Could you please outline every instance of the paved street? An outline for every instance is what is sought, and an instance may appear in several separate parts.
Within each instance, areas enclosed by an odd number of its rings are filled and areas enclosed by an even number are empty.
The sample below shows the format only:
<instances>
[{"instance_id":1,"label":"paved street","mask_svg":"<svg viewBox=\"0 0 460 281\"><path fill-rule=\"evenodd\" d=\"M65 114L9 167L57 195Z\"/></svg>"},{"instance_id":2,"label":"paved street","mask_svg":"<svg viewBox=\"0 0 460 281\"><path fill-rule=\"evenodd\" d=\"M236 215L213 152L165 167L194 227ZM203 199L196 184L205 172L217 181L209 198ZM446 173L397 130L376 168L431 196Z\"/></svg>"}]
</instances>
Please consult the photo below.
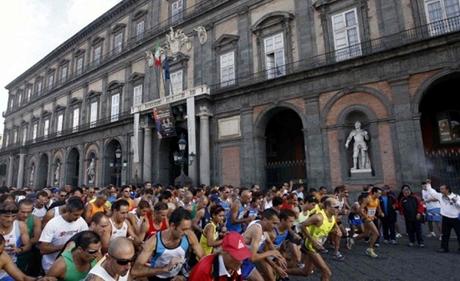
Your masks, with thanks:
<instances>
[{"instance_id":1,"label":"paved street","mask_svg":"<svg viewBox=\"0 0 460 281\"><path fill-rule=\"evenodd\" d=\"M407 246L407 237L403 236L399 241L399 245L382 245L377 251L379 258L375 259L371 259L364 254L366 244L362 241L358 242L351 251L344 250L343 253L346 257L345 261L339 262L332 260L330 254L325 255L331 267L333 274L332 280L337 281L409 281L413 280L434 281L460 281L460 253L456 252L458 246L456 240L451 240L450 247L452 252L447 254L440 254L435 251L439 248L440 242L436 239L430 238L426 238L426 246L423 250L417 247L411 248ZM303 277L296 277L292 276L290 280L319 280L319 273L307 278Z\"/></svg>"}]
</instances>

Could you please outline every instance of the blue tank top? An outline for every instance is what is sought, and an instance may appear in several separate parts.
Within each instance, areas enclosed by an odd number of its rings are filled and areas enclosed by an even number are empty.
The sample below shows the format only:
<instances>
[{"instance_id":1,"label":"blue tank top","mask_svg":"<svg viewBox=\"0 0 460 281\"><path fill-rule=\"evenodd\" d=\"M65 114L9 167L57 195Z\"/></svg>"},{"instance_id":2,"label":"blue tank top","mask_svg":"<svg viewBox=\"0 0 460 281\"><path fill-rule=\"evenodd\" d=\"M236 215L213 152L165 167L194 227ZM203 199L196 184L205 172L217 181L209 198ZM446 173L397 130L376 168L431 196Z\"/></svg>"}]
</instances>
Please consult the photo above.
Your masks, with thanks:
<instances>
[{"instance_id":1,"label":"blue tank top","mask_svg":"<svg viewBox=\"0 0 460 281\"><path fill-rule=\"evenodd\" d=\"M275 226L274 230L276 234L276 236L273 242L276 248L279 248L282 244L287 238L289 234L289 232L287 229L284 233L280 233L278 229Z\"/></svg>"},{"instance_id":2,"label":"blue tank top","mask_svg":"<svg viewBox=\"0 0 460 281\"><path fill-rule=\"evenodd\" d=\"M227 221L226 228L227 226L227 231L234 231L240 233L244 232L243 231L242 224L240 223L234 224L231 222L231 218L232 214L231 210L230 210L227 217ZM242 219L244 214L244 209L241 203L240 202L240 207L239 207L237 215L237 219Z\"/></svg>"},{"instance_id":3,"label":"blue tank top","mask_svg":"<svg viewBox=\"0 0 460 281\"><path fill-rule=\"evenodd\" d=\"M190 244L186 235L183 236L178 246L174 248L169 248L165 246L162 240L161 236L162 232L156 232L156 246L152 257L150 261L150 266L153 268L160 267L164 267L168 265L172 258L180 258L182 261L168 272L154 275L161 278L169 278L177 276L185 262L185 257Z\"/></svg>"}]
</instances>

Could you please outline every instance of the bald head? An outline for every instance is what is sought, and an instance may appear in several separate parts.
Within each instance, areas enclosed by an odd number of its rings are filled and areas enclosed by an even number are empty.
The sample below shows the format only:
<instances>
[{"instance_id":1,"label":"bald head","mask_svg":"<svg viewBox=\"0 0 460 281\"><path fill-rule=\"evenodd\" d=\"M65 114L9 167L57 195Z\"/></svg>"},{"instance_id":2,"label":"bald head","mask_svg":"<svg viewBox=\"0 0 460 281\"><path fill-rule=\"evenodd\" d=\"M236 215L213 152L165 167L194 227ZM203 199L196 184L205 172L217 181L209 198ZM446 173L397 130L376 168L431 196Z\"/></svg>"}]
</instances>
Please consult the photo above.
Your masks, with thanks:
<instances>
[{"instance_id":1,"label":"bald head","mask_svg":"<svg viewBox=\"0 0 460 281\"><path fill-rule=\"evenodd\" d=\"M240 197L242 202L245 203L249 203L251 200L251 191L247 190L245 190L241 192L241 196Z\"/></svg>"},{"instance_id":2,"label":"bald head","mask_svg":"<svg viewBox=\"0 0 460 281\"><path fill-rule=\"evenodd\" d=\"M123 237L118 237L110 241L108 252L111 256L123 259L128 258L133 256L135 251L134 248L132 241L130 239Z\"/></svg>"}]
</instances>

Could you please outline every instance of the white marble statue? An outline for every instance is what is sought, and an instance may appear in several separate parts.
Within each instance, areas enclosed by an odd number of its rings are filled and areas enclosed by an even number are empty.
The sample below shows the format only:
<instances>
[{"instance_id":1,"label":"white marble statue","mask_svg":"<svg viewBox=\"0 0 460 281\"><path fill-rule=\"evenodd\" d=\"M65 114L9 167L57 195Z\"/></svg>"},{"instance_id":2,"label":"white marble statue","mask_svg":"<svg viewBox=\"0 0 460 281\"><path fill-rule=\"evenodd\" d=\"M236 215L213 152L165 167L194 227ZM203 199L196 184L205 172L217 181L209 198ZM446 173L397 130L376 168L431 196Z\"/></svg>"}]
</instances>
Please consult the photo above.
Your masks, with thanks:
<instances>
[{"instance_id":1,"label":"white marble statue","mask_svg":"<svg viewBox=\"0 0 460 281\"><path fill-rule=\"evenodd\" d=\"M30 186L33 186L34 178L35 169L35 165L32 165L31 167L31 171L29 181Z\"/></svg>"},{"instance_id":2,"label":"white marble statue","mask_svg":"<svg viewBox=\"0 0 460 281\"><path fill-rule=\"evenodd\" d=\"M195 28L194 29L195 32L196 30L198 38L201 45L205 44L207 41L207 35L206 28L202 26L199 26Z\"/></svg>"},{"instance_id":3,"label":"white marble statue","mask_svg":"<svg viewBox=\"0 0 460 281\"><path fill-rule=\"evenodd\" d=\"M55 185L59 185L60 177L60 173L61 165L60 161L57 161L56 163L56 167L54 175L54 183Z\"/></svg>"},{"instance_id":4,"label":"white marble statue","mask_svg":"<svg viewBox=\"0 0 460 281\"><path fill-rule=\"evenodd\" d=\"M167 47L169 51L171 56L175 56L177 53L181 51L183 46L185 45L186 50L189 51L191 50L191 42L187 35L181 30L183 29L177 29L175 32L171 26L170 31L170 33L166 35L167 41Z\"/></svg>"},{"instance_id":5,"label":"white marble statue","mask_svg":"<svg viewBox=\"0 0 460 281\"><path fill-rule=\"evenodd\" d=\"M95 172L95 158L91 158L90 162L87 169L88 183L92 183L94 182Z\"/></svg>"},{"instance_id":6,"label":"white marble statue","mask_svg":"<svg viewBox=\"0 0 460 281\"><path fill-rule=\"evenodd\" d=\"M370 161L368 155L368 147L366 142L369 141L369 136L366 130L361 129L361 122L357 121L355 124L355 129L350 132L346 141L345 146L348 150L349 145L352 140L354 141L353 146L353 167L351 168L351 172L371 172L371 166Z\"/></svg>"}]
</instances>

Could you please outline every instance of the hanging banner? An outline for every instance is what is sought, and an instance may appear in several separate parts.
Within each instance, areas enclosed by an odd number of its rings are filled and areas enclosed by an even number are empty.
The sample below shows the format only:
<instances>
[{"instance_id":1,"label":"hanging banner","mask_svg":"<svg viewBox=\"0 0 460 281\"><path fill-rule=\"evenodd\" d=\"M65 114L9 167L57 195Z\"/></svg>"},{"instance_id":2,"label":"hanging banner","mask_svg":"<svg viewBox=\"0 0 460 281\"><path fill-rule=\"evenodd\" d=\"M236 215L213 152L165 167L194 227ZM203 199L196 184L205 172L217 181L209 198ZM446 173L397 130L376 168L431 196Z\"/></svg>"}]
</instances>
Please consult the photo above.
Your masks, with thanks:
<instances>
[{"instance_id":1,"label":"hanging banner","mask_svg":"<svg viewBox=\"0 0 460 281\"><path fill-rule=\"evenodd\" d=\"M174 121L174 117L172 113L171 108L168 104L164 106L158 107L153 109L153 118L155 121L155 125L159 138L166 138L176 136L175 126Z\"/></svg>"},{"instance_id":2,"label":"hanging banner","mask_svg":"<svg viewBox=\"0 0 460 281\"><path fill-rule=\"evenodd\" d=\"M133 132L134 138L133 143L132 145L134 154L133 157L133 162L135 163L139 163L139 122L140 114L138 111L134 116L134 121Z\"/></svg>"}]
</instances>

